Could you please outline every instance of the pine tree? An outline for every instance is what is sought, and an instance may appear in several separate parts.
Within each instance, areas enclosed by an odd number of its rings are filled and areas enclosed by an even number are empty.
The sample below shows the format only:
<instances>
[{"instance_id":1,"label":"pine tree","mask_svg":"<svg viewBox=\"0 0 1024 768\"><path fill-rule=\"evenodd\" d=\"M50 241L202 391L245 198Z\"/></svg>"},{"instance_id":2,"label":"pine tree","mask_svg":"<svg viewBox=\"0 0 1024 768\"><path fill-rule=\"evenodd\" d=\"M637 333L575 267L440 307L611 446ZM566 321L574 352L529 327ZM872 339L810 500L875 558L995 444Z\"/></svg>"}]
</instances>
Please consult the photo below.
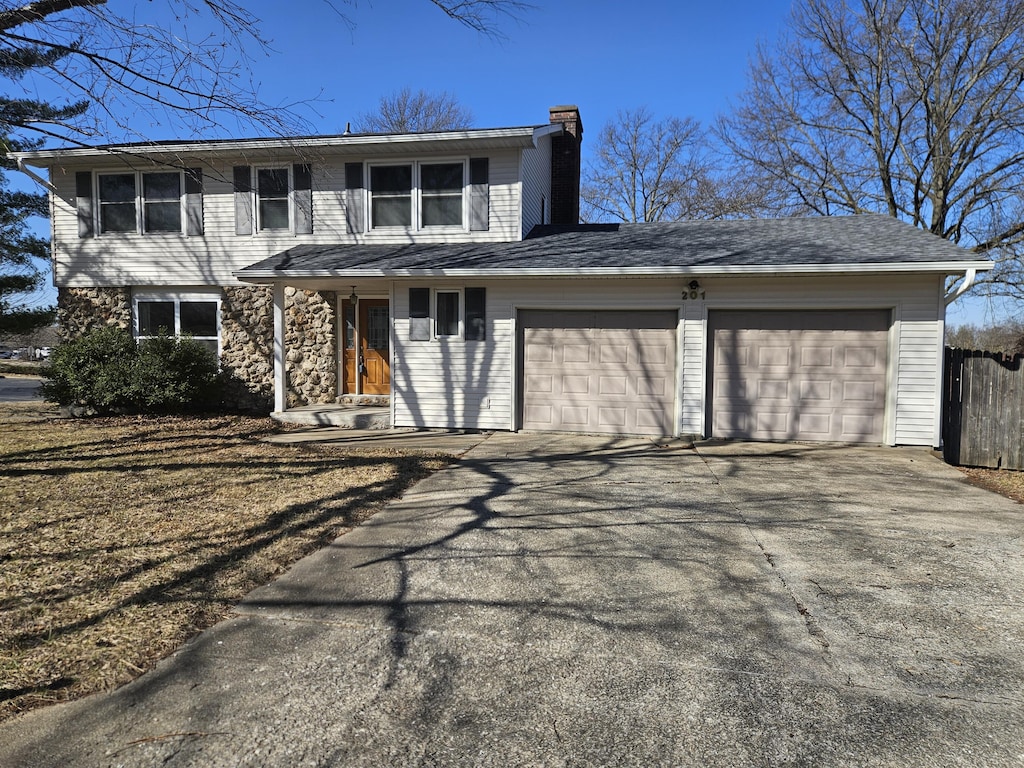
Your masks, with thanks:
<instances>
[{"instance_id":1,"label":"pine tree","mask_svg":"<svg viewBox=\"0 0 1024 768\"><path fill-rule=\"evenodd\" d=\"M43 270L48 253L48 241L33 234L30 220L34 217L49 217L46 194L11 190L5 172L14 170L14 165L0 154L0 211L0 336L28 333L52 323L55 318L55 308L29 306L32 295L40 288L45 278ZM42 144L41 140L19 140L13 136L36 124L64 124L87 111L88 102L82 101L64 106L57 106L36 100L2 97L0 101L0 138L2 152L32 149ZM0 47L0 75L16 83L35 68L53 66L70 52L65 50L45 51L37 46Z\"/></svg>"}]
</instances>

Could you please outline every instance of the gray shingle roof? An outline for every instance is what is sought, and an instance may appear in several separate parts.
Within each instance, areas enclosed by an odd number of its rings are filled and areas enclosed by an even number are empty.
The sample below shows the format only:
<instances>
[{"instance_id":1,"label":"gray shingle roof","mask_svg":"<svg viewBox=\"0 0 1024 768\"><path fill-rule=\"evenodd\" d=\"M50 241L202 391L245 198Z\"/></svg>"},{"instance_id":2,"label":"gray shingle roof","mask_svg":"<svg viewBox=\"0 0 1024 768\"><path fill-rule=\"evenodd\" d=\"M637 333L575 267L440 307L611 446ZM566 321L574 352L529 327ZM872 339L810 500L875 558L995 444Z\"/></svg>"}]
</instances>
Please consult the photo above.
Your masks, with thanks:
<instances>
[{"instance_id":1,"label":"gray shingle roof","mask_svg":"<svg viewBox=\"0 0 1024 768\"><path fill-rule=\"evenodd\" d=\"M943 239L885 215L860 215L856 216L634 224L584 225L573 227L538 227L522 242L386 245L300 245L238 271L241 278L284 274L293 276L331 274L415 274L419 272L468 271L508 275L614 269L650 274L691 270L701 273L741 271L778 267L817 266L833 269L845 266L951 265L976 268L984 259Z\"/></svg>"}]
</instances>

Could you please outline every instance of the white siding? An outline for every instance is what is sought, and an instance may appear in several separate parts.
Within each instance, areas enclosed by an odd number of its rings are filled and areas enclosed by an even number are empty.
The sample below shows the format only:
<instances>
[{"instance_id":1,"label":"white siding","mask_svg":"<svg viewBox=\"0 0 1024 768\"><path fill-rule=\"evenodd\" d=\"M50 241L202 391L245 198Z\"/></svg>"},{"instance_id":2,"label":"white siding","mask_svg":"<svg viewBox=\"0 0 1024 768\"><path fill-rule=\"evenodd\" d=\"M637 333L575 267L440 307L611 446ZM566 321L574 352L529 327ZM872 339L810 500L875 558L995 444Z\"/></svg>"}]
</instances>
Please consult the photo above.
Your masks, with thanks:
<instances>
[{"instance_id":1,"label":"white siding","mask_svg":"<svg viewBox=\"0 0 1024 768\"><path fill-rule=\"evenodd\" d=\"M514 347L513 326L494 286L477 282L464 286L440 285L434 287L487 287L486 312L487 329L485 342L445 338L422 342L409 340L409 283L397 283L393 291L392 390L394 426L438 427L511 430L512 413L509 403L513 386L513 360L511 351Z\"/></svg>"},{"instance_id":2,"label":"white siding","mask_svg":"<svg viewBox=\"0 0 1024 768\"><path fill-rule=\"evenodd\" d=\"M344 159L313 164L313 234L261 233L248 236L235 236L231 160L204 168L203 208L205 236L188 237L175 234L111 234L79 239L75 203L75 171L124 171L124 166L88 167L69 166L54 170L51 179L58 191L53 196L53 230L56 260L55 281L58 286L188 285L235 285L232 272L300 244L332 244L430 242L490 242L516 240L519 236L519 151L509 150L490 154L490 210L488 231L423 230L409 233L373 232L356 235L347 232L344 203Z\"/></svg>"},{"instance_id":3,"label":"white siding","mask_svg":"<svg viewBox=\"0 0 1024 768\"><path fill-rule=\"evenodd\" d=\"M681 345L682 350L679 358L680 392L679 416L681 433L689 435L702 435L704 431L703 415L704 410L705 346L704 301L687 299L683 304L682 318Z\"/></svg>"},{"instance_id":4,"label":"white siding","mask_svg":"<svg viewBox=\"0 0 1024 768\"><path fill-rule=\"evenodd\" d=\"M394 396L396 426L420 426L510 429L516 425L516 363L515 314L518 309L674 309L681 312L679 345L678 432L703 435L706 416L707 313L709 309L884 309L893 312L888 379L891 383L885 441L896 444L933 446L938 430L938 397L941 385L942 302L939 276L901 276L867 277L845 276L821 278L701 278L706 300L681 299L686 280L598 279L471 282L464 285L486 285L488 335L487 342L442 341L408 342L408 282L395 282Z\"/></svg>"},{"instance_id":5,"label":"white siding","mask_svg":"<svg viewBox=\"0 0 1024 768\"><path fill-rule=\"evenodd\" d=\"M522 154L522 237L526 236L535 225L550 223L551 141L549 135L540 139L537 148L524 150Z\"/></svg>"},{"instance_id":6,"label":"white siding","mask_svg":"<svg viewBox=\"0 0 1024 768\"><path fill-rule=\"evenodd\" d=\"M591 280L585 281L541 280L531 281L470 282L458 287L486 286L488 333L486 342L442 341L408 342L408 282L396 282L394 289L395 305L393 378L394 426L462 427L484 429L512 429L515 425L516 404L515 337L515 314L518 309L679 309L679 291L667 281L621 280ZM449 283L431 287L450 287Z\"/></svg>"}]
</instances>

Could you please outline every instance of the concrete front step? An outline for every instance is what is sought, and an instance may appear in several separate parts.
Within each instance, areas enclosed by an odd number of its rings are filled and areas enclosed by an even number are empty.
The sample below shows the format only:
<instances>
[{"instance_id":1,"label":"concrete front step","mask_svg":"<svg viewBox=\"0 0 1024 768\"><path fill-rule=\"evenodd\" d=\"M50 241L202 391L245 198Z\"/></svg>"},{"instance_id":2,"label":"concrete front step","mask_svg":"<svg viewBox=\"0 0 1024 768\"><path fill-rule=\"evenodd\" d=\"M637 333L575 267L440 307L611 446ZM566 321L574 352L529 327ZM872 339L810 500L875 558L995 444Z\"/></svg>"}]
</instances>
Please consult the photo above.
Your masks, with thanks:
<instances>
[{"instance_id":1,"label":"concrete front step","mask_svg":"<svg viewBox=\"0 0 1024 768\"><path fill-rule=\"evenodd\" d=\"M344 405L367 406L377 406L386 407L390 405L390 395L349 395L343 395L337 398L337 403Z\"/></svg>"},{"instance_id":2,"label":"concrete front step","mask_svg":"<svg viewBox=\"0 0 1024 768\"><path fill-rule=\"evenodd\" d=\"M391 429L390 407L337 404L319 404L291 408L285 411L271 413L271 417L278 422L308 426L319 426L355 429Z\"/></svg>"}]
</instances>

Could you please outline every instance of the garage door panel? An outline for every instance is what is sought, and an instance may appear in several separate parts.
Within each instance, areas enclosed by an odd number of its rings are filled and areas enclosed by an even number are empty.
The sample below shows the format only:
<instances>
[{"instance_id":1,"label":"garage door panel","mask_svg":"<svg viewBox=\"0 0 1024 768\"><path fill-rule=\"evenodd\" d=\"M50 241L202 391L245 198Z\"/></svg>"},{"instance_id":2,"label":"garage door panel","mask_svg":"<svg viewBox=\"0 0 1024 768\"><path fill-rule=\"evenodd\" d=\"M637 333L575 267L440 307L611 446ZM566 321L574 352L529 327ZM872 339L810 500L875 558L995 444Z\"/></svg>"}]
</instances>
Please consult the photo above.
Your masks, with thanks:
<instances>
[{"instance_id":1,"label":"garage door panel","mask_svg":"<svg viewBox=\"0 0 1024 768\"><path fill-rule=\"evenodd\" d=\"M626 407L600 407L597 409L598 417L598 427L604 427L624 428L628 425Z\"/></svg>"},{"instance_id":2,"label":"garage door panel","mask_svg":"<svg viewBox=\"0 0 1024 768\"><path fill-rule=\"evenodd\" d=\"M560 390L562 394L569 394L586 395L590 394L591 378L586 375L563 375L561 378L562 385Z\"/></svg>"},{"instance_id":3,"label":"garage door panel","mask_svg":"<svg viewBox=\"0 0 1024 768\"><path fill-rule=\"evenodd\" d=\"M637 379L636 384L636 394L641 397L672 397L672 380L666 377L650 378L642 377Z\"/></svg>"},{"instance_id":4,"label":"garage door panel","mask_svg":"<svg viewBox=\"0 0 1024 768\"><path fill-rule=\"evenodd\" d=\"M804 346L800 351L800 362L802 367L807 368L830 368L833 364L833 354L834 350L830 347L814 346Z\"/></svg>"},{"instance_id":5,"label":"garage door panel","mask_svg":"<svg viewBox=\"0 0 1024 768\"><path fill-rule=\"evenodd\" d=\"M519 314L523 352L523 428L634 434L671 434L675 395L675 358L677 313L655 311L622 312L526 311ZM606 323L603 328L588 323Z\"/></svg>"},{"instance_id":6,"label":"garage door panel","mask_svg":"<svg viewBox=\"0 0 1024 768\"><path fill-rule=\"evenodd\" d=\"M758 348L757 361L758 366L762 368L783 367L788 369L791 365L792 348L788 346L766 346Z\"/></svg>"},{"instance_id":7,"label":"garage door panel","mask_svg":"<svg viewBox=\"0 0 1024 768\"><path fill-rule=\"evenodd\" d=\"M550 375L539 375L535 374L526 376L524 382L524 388L527 393L552 393L554 377Z\"/></svg>"},{"instance_id":8,"label":"garage door panel","mask_svg":"<svg viewBox=\"0 0 1024 768\"><path fill-rule=\"evenodd\" d=\"M710 316L712 354L711 386L712 432L713 436L763 439L834 440L848 442L880 442L883 438L889 315L887 311L853 310L804 312L778 311L713 311Z\"/></svg>"}]
</instances>

